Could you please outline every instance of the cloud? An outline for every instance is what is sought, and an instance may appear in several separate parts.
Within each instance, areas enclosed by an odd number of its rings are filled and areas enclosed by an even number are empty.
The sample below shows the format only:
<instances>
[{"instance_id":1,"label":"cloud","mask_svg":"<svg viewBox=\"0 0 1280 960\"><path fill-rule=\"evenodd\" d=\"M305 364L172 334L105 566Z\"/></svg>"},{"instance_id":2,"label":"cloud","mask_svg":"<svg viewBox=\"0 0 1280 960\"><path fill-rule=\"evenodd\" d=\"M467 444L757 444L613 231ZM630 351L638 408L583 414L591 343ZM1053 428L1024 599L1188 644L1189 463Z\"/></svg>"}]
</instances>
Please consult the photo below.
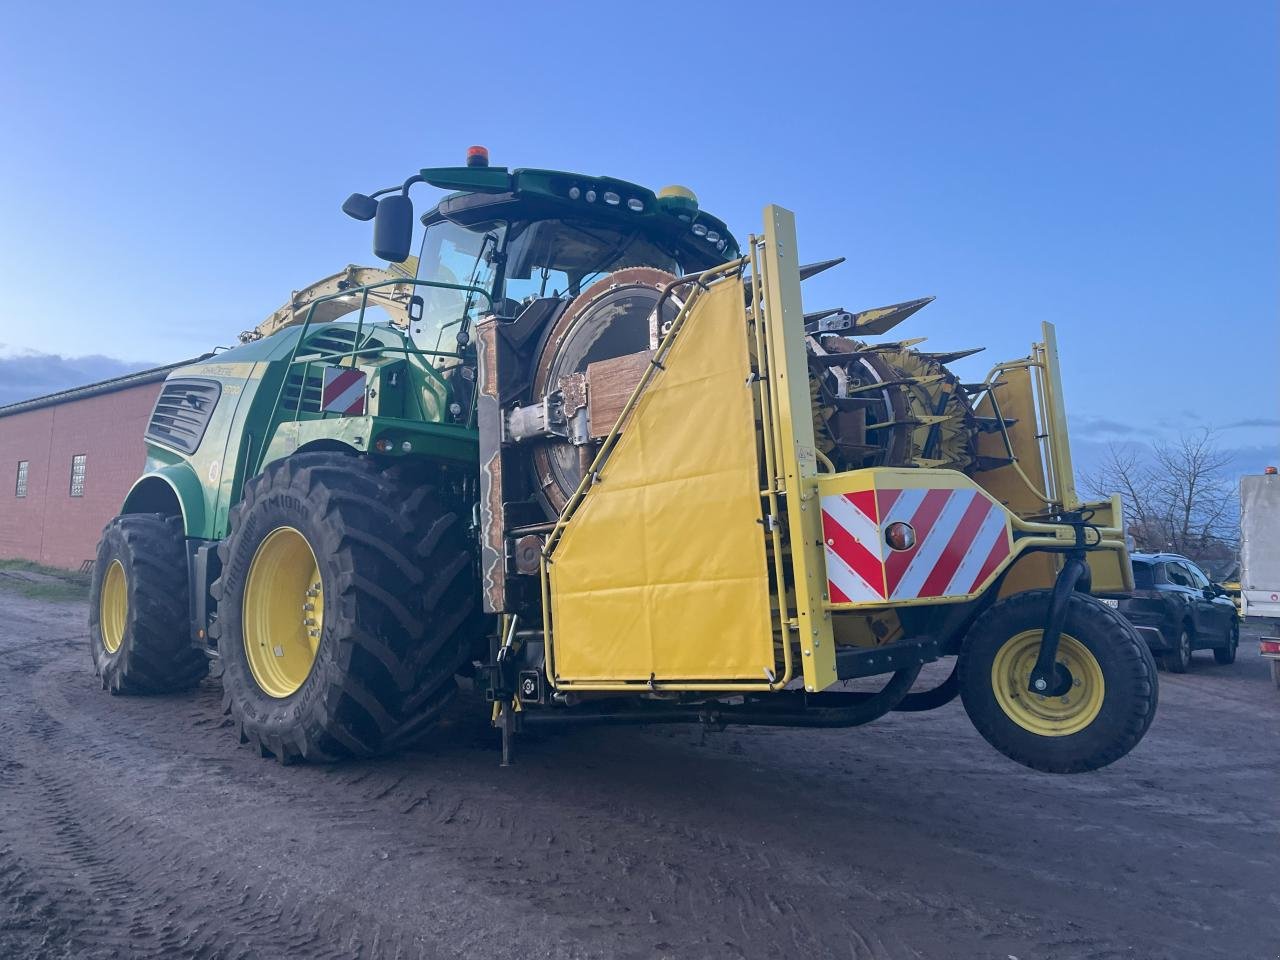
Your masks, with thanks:
<instances>
[{"instance_id":1,"label":"cloud","mask_svg":"<svg viewBox=\"0 0 1280 960\"><path fill-rule=\"evenodd\" d=\"M1223 425L1223 429L1240 428L1275 428L1280 427L1280 419L1274 418L1252 418L1228 423Z\"/></svg>"},{"instance_id":2,"label":"cloud","mask_svg":"<svg viewBox=\"0 0 1280 960\"><path fill-rule=\"evenodd\" d=\"M102 355L68 356L27 351L5 352L0 344L0 406L120 376L158 365L154 363L138 361L127 361Z\"/></svg>"},{"instance_id":3,"label":"cloud","mask_svg":"<svg viewBox=\"0 0 1280 960\"><path fill-rule=\"evenodd\" d=\"M1072 429L1087 434L1104 434L1129 435L1146 432L1130 424L1102 417L1078 416L1070 419L1069 424Z\"/></svg>"}]
</instances>

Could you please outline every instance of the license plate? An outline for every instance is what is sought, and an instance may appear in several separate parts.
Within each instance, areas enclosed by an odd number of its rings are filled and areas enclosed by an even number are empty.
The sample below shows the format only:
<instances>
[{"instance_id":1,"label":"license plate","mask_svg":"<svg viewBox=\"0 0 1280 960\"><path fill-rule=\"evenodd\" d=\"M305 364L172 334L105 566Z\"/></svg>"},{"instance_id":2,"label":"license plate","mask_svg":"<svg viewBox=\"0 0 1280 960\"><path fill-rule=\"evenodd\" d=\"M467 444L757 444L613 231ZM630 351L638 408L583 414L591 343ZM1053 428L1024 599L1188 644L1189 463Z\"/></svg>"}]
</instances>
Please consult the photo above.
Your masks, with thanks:
<instances>
[{"instance_id":1,"label":"license plate","mask_svg":"<svg viewBox=\"0 0 1280 960\"><path fill-rule=\"evenodd\" d=\"M1118 608L1118 600L1109 598L1098 598L1103 603L1113 608Z\"/></svg>"}]
</instances>

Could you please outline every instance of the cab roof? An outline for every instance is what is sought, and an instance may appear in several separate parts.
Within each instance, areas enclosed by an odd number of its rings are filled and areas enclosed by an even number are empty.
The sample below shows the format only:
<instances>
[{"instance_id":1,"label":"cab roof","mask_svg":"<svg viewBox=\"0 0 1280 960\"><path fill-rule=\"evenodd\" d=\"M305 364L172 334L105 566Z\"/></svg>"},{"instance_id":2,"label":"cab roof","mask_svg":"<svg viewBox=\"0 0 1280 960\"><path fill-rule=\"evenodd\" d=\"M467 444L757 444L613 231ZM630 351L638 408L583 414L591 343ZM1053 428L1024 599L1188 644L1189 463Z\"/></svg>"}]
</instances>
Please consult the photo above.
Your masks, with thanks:
<instances>
[{"instance_id":1,"label":"cab roof","mask_svg":"<svg viewBox=\"0 0 1280 960\"><path fill-rule=\"evenodd\" d=\"M739 245L723 221L699 209L691 193L682 189L655 192L640 185L614 178L543 169L469 166L422 169L421 178L433 186L454 191L422 217L424 224L443 219L465 224L499 219L545 219L584 216L643 227L677 242L683 249L713 264L739 257Z\"/></svg>"}]
</instances>

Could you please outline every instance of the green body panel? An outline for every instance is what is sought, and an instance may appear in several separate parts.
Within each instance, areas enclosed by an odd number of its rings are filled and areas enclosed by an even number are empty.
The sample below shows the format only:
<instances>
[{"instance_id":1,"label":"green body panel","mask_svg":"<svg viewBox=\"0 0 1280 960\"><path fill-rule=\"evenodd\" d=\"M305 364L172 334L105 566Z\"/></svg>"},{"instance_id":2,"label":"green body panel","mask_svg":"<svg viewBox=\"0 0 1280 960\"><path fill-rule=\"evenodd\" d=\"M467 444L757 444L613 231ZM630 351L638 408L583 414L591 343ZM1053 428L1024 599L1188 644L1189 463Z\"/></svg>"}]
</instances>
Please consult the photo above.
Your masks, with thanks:
<instances>
[{"instance_id":1,"label":"green body panel","mask_svg":"<svg viewBox=\"0 0 1280 960\"><path fill-rule=\"evenodd\" d=\"M222 391L197 449L191 455L148 437L146 467L125 503L125 512L137 507L142 491L156 480L165 482L181 503L187 537L219 540L227 535L229 510L239 500L244 483L268 464L304 448L347 448L354 452L393 459L412 457L476 464L478 435L472 426L450 422L448 413L453 394L445 377L422 356L414 353L407 335L392 327L336 323L286 328L275 335L219 354L214 358L172 371L168 380L194 378L218 381ZM362 416L344 416L319 410L319 392L326 366L354 367L367 375L366 410ZM357 331L376 338L360 356L332 357L310 346L336 332L351 337ZM283 389L289 375L297 386L292 394ZM375 447L384 438L391 444L384 454Z\"/></svg>"}]
</instances>

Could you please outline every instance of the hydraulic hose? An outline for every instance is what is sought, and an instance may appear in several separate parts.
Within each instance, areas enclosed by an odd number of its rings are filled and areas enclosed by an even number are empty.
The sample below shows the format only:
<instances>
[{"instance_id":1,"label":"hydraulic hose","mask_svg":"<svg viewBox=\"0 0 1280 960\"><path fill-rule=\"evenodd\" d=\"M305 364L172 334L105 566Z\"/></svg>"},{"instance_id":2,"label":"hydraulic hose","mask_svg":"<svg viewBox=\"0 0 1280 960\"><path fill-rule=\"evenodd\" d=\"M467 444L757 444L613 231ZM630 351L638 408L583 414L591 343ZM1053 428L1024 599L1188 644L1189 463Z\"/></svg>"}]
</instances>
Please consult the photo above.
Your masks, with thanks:
<instances>
[{"instance_id":1,"label":"hydraulic hose","mask_svg":"<svg viewBox=\"0 0 1280 960\"><path fill-rule=\"evenodd\" d=\"M929 690L908 694L893 708L896 712L921 712L935 709L952 701L959 693L958 658L948 677L937 686Z\"/></svg>"}]
</instances>

